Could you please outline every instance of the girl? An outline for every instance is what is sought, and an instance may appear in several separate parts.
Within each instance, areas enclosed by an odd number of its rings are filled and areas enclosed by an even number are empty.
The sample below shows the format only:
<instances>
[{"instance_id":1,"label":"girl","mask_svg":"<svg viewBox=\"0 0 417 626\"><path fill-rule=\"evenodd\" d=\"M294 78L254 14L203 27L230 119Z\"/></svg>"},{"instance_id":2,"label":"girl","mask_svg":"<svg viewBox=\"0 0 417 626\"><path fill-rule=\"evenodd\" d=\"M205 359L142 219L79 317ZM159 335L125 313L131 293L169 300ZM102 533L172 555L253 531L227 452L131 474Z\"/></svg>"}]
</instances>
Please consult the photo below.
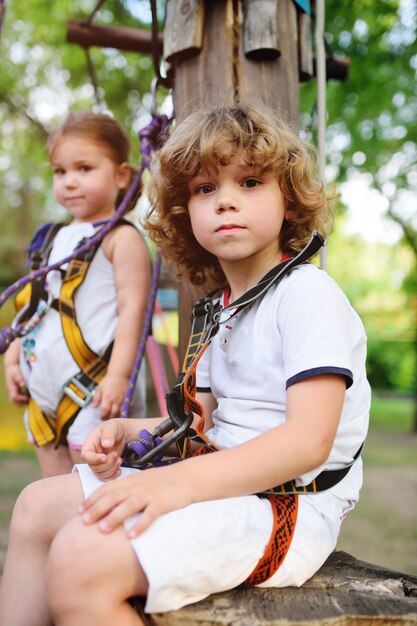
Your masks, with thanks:
<instances>
[{"instance_id":1,"label":"girl","mask_svg":"<svg viewBox=\"0 0 417 626\"><path fill-rule=\"evenodd\" d=\"M129 222L123 221L107 235L93 257L75 261L64 270L49 272L39 306L48 301L53 304L38 326L24 337L12 344L5 356L6 381L11 401L27 405L25 420L29 440L34 442L43 475L48 476L70 472L74 462L80 461L80 451L87 435L100 420L119 416L134 360L144 317L150 282L150 264L146 247L140 234ZM53 245L47 262L52 263L69 256L82 240L90 237L110 219L131 181L132 169L128 162L130 145L128 138L119 126L108 114L78 113L72 115L50 135L47 145L53 172L53 191L58 202L67 209L72 218L68 225L63 225L53 237L51 225L45 225L38 230L29 249L32 259L39 253L39 246ZM145 411L145 373L142 368L135 394L135 414L143 416ZM84 280L78 282L78 272L86 272Z\"/></svg>"},{"instance_id":2,"label":"girl","mask_svg":"<svg viewBox=\"0 0 417 626\"><path fill-rule=\"evenodd\" d=\"M297 257L315 229L323 234L330 215L323 187L314 177L311 156L301 141L269 110L239 105L195 113L177 127L155 162L150 196L153 210L146 225L168 261L175 262L180 274L197 284L209 278L222 282L220 328L197 364L197 395L185 404L205 413L204 431L198 438L211 445L211 454L195 454L180 462L143 471L119 467L126 444L136 438L139 428L157 426L162 420L110 420L97 426L82 448L86 465L78 465L76 474L29 485L17 501L11 526L9 550L4 574L0 612L4 624L24 625L30 610L33 625L130 625L142 623L127 598L147 595L146 612L169 611L244 583L275 587L301 585L317 571L335 547L342 520L357 501L362 481L362 464L358 454L367 432L370 393L365 373L365 335L362 324L342 292L327 274L312 265L302 264L266 290L242 310L235 307L270 270ZM283 496L287 480L302 493ZM275 488L278 495L268 498L255 495ZM46 519L39 514L44 509L54 513Z\"/></svg>"}]
</instances>

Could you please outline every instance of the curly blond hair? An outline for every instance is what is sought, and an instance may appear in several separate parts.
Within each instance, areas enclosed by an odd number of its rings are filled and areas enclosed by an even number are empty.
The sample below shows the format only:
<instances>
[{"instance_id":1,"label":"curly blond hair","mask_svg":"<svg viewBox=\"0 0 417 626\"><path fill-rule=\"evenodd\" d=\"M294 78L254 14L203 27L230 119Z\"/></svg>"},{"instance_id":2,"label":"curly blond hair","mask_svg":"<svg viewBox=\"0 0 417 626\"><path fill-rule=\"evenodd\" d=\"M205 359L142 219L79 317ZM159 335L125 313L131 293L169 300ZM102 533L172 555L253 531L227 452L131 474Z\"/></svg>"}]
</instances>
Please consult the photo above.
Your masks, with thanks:
<instances>
[{"instance_id":1,"label":"curly blond hair","mask_svg":"<svg viewBox=\"0 0 417 626\"><path fill-rule=\"evenodd\" d=\"M293 255L301 250L309 240L313 230L317 230L324 238L332 221L329 200L322 184L316 175L316 162L314 149L300 139L294 131L273 111L262 105L239 105L233 106L223 106L206 111L194 112L178 125L165 145L160 149L152 165L149 189L150 210L144 224L152 239L160 249L167 264L175 266L178 277L197 285L207 282L221 284L226 281L217 258L202 247L195 238L192 231L187 206L189 200L188 181L202 169L213 170L219 164L228 164L242 148L247 155L248 164L275 175L286 202L286 207L292 210L295 217L291 222L285 219L278 241L279 249L286 254Z\"/></svg>"}]
</instances>

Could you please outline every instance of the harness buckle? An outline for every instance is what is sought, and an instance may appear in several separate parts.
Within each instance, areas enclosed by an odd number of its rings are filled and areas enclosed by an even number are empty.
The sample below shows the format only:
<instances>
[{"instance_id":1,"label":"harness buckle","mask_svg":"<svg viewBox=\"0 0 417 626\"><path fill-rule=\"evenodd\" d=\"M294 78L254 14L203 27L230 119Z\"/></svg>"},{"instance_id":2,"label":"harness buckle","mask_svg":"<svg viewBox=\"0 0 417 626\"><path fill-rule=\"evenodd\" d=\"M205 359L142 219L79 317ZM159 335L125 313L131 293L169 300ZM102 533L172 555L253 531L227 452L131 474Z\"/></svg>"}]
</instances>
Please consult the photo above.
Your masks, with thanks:
<instances>
[{"instance_id":1,"label":"harness buckle","mask_svg":"<svg viewBox=\"0 0 417 626\"><path fill-rule=\"evenodd\" d=\"M92 400L95 394L96 384L92 383L88 386L82 383L78 375L73 376L63 388L63 393L69 397L75 404L81 408L85 408ZM71 386L75 387L76 391L75 391Z\"/></svg>"}]
</instances>

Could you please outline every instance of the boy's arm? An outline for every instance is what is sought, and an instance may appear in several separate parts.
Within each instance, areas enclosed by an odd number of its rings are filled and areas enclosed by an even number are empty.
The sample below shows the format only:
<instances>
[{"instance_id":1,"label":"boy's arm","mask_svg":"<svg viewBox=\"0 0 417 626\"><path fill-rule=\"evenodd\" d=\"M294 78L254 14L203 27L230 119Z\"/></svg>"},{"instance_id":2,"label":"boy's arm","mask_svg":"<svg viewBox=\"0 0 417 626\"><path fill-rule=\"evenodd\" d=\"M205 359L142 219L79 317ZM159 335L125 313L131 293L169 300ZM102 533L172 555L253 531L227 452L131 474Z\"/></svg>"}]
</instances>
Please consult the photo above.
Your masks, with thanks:
<instances>
[{"instance_id":1,"label":"boy's arm","mask_svg":"<svg viewBox=\"0 0 417 626\"><path fill-rule=\"evenodd\" d=\"M343 405L346 388L344 378L333 375L322 375L302 381L291 386L287 392L287 418L285 423L233 448L191 459L189 471L185 466L177 470L187 472L187 482L191 501L208 500L260 492L291 480L320 466L329 456L335 437ZM201 480L206 473L210 475L210 481Z\"/></svg>"},{"instance_id":2,"label":"boy's arm","mask_svg":"<svg viewBox=\"0 0 417 626\"><path fill-rule=\"evenodd\" d=\"M86 500L82 510L86 524L101 520L99 528L108 533L121 524L128 516L142 511L141 519L128 531L131 537L139 535L159 516L193 503L257 493L271 488L319 467L328 457L332 447L340 418L346 386L343 378L335 375L322 375L296 383L287 390L287 421L247 442L231 448L190 458L182 462L137 473L101 487Z\"/></svg>"},{"instance_id":3,"label":"boy's arm","mask_svg":"<svg viewBox=\"0 0 417 626\"><path fill-rule=\"evenodd\" d=\"M101 418L117 417L120 412L131 372L135 359L144 321L150 286L150 258L143 239L135 228L126 225L119 227L108 234L103 243L103 250L113 265L114 269L117 294L117 304L119 319L116 331L112 353L105 378L99 386L93 402L93 406L101 405Z\"/></svg>"},{"instance_id":4,"label":"boy's arm","mask_svg":"<svg viewBox=\"0 0 417 626\"><path fill-rule=\"evenodd\" d=\"M11 344L7 350L4 357L5 373L6 386L7 386L9 397L12 402L20 406L28 403L28 398L26 384L21 372L19 362L21 341L18 337Z\"/></svg>"}]
</instances>

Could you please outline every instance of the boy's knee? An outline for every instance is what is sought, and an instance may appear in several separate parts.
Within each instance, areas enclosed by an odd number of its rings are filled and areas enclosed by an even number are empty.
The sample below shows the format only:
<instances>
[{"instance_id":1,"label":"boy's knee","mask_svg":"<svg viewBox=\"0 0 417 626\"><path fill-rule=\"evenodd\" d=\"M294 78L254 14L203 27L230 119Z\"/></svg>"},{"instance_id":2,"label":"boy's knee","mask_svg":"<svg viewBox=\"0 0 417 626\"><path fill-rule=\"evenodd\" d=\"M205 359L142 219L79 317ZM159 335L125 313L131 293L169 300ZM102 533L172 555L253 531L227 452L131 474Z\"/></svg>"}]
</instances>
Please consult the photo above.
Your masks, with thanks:
<instances>
[{"instance_id":1,"label":"boy's knee","mask_svg":"<svg viewBox=\"0 0 417 626\"><path fill-rule=\"evenodd\" d=\"M47 568L47 595L48 603L53 615L59 615L75 608L78 604L83 602L83 597L87 592L91 578L94 578L94 549L86 535L88 530L77 520L73 520L63 527L52 541L48 557Z\"/></svg>"},{"instance_id":2,"label":"boy's knee","mask_svg":"<svg viewBox=\"0 0 417 626\"><path fill-rule=\"evenodd\" d=\"M94 528L85 526L79 519L74 519L68 523L58 532L51 545L48 557L47 570L47 588L48 600L51 608L60 611L67 607L82 604L89 601L91 590L95 587L100 576L99 559L94 558L99 548L95 539L98 534Z\"/></svg>"}]
</instances>

